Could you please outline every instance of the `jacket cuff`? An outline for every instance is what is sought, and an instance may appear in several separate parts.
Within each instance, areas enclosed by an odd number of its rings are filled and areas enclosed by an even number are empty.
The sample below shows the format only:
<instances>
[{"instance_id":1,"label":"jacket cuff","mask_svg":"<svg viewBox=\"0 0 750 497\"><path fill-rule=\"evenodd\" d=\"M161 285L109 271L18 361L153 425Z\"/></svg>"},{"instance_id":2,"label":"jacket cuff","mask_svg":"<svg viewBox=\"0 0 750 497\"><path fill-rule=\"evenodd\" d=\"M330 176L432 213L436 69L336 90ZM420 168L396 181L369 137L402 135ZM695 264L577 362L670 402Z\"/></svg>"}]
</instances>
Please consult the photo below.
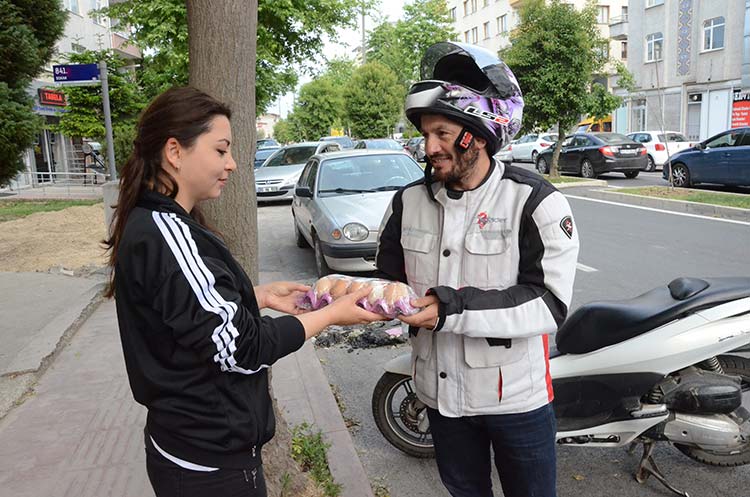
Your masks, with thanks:
<instances>
[{"instance_id":1,"label":"jacket cuff","mask_svg":"<svg viewBox=\"0 0 750 497\"><path fill-rule=\"evenodd\" d=\"M443 327L445 323L447 314L446 309L445 299L447 300L449 296L454 290L447 287L435 287L429 289L426 293L427 296L433 295L438 298L438 320L432 331L440 331Z\"/></svg>"},{"instance_id":2,"label":"jacket cuff","mask_svg":"<svg viewBox=\"0 0 750 497\"><path fill-rule=\"evenodd\" d=\"M280 344L281 354L278 358L283 357L296 351L301 348L305 341L305 330L303 324L295 316L280 316L275 319L277 326L277 330L282 331L280 335Z\"/></svg>"}]
</instances>

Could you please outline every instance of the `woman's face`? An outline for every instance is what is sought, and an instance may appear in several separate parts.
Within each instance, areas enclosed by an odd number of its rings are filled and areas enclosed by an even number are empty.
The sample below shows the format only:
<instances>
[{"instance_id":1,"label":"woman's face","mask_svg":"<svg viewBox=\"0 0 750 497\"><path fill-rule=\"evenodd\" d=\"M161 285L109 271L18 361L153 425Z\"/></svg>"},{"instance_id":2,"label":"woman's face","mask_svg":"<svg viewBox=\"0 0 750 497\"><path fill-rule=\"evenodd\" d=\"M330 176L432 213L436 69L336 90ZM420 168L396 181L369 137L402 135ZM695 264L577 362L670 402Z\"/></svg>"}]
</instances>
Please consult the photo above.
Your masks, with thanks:
<instances>
[{"instance_id":1,"label":"woman's face","mask_svg":"<svg viewBox=\"0 0 750 497\"><path fill-rule=\"evenodd\" d=\"M237 166L231 154L230 146L232 138L230 122L225 116L219 115L212 120L208 131L198 136L192 147L188 148L179 147L177 160L169 160L170 152L170 142L167 143L166 152L169 162L176 166L175 178L179 186L178 203L181 198L193 205L200 201L219 197L227 183L230 173L234 171Z\"/></svg>"}]
</instances>

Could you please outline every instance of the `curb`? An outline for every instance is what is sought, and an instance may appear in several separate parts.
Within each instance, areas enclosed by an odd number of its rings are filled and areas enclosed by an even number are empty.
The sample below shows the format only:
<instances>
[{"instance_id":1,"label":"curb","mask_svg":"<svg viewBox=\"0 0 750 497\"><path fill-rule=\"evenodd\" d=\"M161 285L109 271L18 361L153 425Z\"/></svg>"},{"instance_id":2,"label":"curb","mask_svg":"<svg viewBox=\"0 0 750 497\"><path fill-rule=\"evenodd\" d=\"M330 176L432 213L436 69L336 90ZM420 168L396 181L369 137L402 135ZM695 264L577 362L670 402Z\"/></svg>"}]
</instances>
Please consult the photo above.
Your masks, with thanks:
<instances>
[{"instance_id":1,"label":"curb","mask_svg":"<svg viewBox=\"0 0 750 497\"><path fill-rule=\"evenodd\" d=\"M591 180L577 182L551 183L555 188L560 189L580 187L587 187L600 186L607 187L608 185L606 180L591 179Z\"/></svg>"},{"instance_id":2,"label":"curb","mask_svg":"<svg viewBox=\"0 0 750 497\"><path fill-rule=\"evenodd\" d=\"M676 212L686 213L741 221L746 222L750 222L750 209L746 209L714 205L680 200L664 199L645 196L621 193L607 190L589 190L585 195L594 198L605 200L617 200L624 203Z\"/></svg>"}]
</instances>

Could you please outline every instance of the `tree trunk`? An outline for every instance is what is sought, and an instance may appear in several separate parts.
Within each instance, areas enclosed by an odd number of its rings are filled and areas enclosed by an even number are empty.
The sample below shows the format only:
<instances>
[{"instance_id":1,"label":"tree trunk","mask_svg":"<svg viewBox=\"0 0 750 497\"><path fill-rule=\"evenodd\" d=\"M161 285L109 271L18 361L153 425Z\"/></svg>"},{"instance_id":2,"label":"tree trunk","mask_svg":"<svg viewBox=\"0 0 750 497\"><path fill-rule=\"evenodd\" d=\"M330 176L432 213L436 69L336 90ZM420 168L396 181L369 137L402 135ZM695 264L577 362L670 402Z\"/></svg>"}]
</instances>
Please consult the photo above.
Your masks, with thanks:
<instances>
[{"instance_id":1,"label":"tree trunk","mask_svg":"<svg viewBox=\"0 0 750 497\"><path fill-rule=\"evenodd\" d=\"M561 123L558 122L558 135L558 139L555 145L555 148L552 156L552 160L549 169L549 174L550 178L559 178L560 174L558 166L563 141L565 140L565 134L560 132L559 130L565 129L561 127Z\"/></svg>"},{"instance_id":2,"label":"tree trunk","mask_svg":"<svg viewBox=\"0 0 750 497\"><path fill-rule=\"evenodd\" d=\"M189 43L189 84L228 104L232 111L232 139L231 150L238 167L218 200L205 202L201 207L209 220L224 236L232 252L254 282L258 281L257 215L253 166L253 159L255 151L255 88L257 1L237 2L187 0Z\"/></svg>"},{"instance_id":3,"label":"tree trunk","mask_svg":"<svg viewBox=\"0 0 750 497\"><path fill-rule=\"evenodd\" d=\"M254 184L253 158L255 151L255 82L257 15L257 0L250 0L246 2L187 0L189 43L189 83L228 104L232 111L232 140L231 149L238 166L219 199L205 203L201 206L210 223L222 233L231 251L254 282L258 283L258 262L257 207ZM277 425L276 436L263 449L264 467L269 497L316 495L311 483L303 474L291 457L291 435L274 402Z\"/></svg>"}]
</instances>

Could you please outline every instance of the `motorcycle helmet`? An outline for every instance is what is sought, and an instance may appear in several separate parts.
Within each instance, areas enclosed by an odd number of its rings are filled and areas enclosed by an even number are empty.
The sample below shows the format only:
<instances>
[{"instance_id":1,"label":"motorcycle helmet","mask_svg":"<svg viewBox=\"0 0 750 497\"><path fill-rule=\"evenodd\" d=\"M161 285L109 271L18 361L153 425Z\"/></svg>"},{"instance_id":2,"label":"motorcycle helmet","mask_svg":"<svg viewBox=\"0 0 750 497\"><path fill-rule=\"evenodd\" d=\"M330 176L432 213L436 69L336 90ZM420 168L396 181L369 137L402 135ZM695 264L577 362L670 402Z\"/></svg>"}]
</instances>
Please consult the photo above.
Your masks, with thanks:
<instances>
[{"instance_id":1,"label":"motorcycle helmet","mask_svg":"<svg viewBox=\"0 0 750 497\"><path fill-rule=\"evenodd\" d=\"M406 98L405 115L419 130L422 114L440 114L464 126L465 129L487 141L487 153L492 156L511 140L520 129L523 109L523 97L515 77L507 65L491 52L479 47L455 42L440 42L429 47L421 60L421 81L411 86ZM462 149L460 136L457 141L458 149Z\"/></svg>"}]
</instances>

